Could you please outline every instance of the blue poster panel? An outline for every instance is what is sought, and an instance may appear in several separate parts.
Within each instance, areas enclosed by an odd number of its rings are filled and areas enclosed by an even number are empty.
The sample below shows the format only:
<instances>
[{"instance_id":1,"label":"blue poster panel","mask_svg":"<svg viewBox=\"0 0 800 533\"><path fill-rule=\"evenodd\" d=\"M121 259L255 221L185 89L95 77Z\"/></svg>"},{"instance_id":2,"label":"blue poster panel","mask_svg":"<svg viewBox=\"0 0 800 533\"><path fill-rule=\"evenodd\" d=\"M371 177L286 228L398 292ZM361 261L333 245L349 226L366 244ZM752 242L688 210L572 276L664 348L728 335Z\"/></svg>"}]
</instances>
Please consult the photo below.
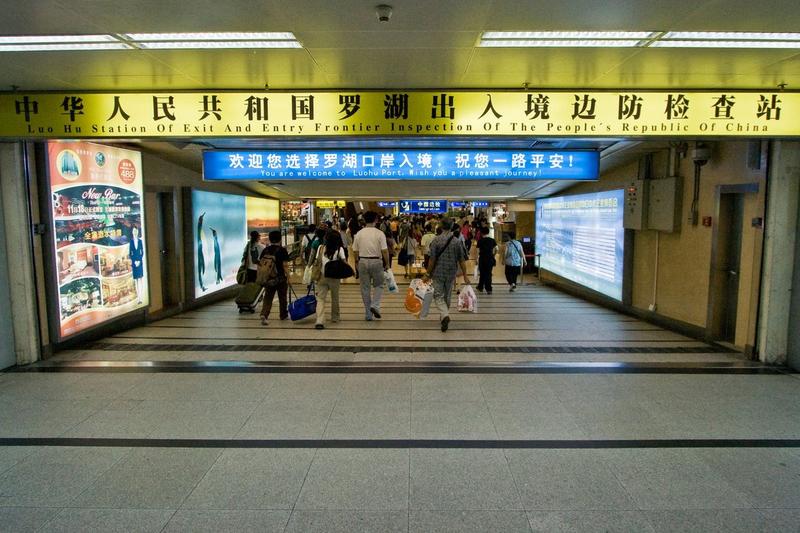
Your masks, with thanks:
<instances>
[{"instance_id":1,"label":"blue poster panel","mask_svg":"<svg viewBox=\"0 0 800 533\"><path fill-rule=\"evenodd\" d=\"M399 202L399 214L418 214L422 213L433 214L442 214L447 212L448 204L446 200L404 200Z\"/></svg>"},{"instance_id":2,"label":"blue poster panel","mask_svg":"<svg viewBox=\"0 0 800 533\"><path fill-rule=\"evenodd\" d=\"M620 189L589 194L547 198L536 201L536 252L541 255L540 267L618 300L622 299L624 243L623 213L624 207L624 191Z\"/></svg>"}]
</instances>

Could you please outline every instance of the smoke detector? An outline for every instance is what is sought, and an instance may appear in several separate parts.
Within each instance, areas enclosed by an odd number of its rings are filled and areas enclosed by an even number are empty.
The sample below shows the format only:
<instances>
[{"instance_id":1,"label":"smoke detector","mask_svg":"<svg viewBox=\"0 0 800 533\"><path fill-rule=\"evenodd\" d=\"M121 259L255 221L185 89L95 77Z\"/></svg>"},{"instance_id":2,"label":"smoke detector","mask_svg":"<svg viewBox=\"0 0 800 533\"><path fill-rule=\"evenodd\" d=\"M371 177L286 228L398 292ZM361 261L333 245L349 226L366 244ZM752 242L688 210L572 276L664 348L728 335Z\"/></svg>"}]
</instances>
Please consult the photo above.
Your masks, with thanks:
<instances>
[{"instance_id":1,"label":"smoke detector","mask_svg":"<svg viewBox=\"0 0 800 533\"><path fill-rule=\"evenodd\" d=\"M379 22L384 23L388 23L392 15L393 11L392 6L382 4L377 6L376 7L376 15Z\"/></svg>"}]
</instances>

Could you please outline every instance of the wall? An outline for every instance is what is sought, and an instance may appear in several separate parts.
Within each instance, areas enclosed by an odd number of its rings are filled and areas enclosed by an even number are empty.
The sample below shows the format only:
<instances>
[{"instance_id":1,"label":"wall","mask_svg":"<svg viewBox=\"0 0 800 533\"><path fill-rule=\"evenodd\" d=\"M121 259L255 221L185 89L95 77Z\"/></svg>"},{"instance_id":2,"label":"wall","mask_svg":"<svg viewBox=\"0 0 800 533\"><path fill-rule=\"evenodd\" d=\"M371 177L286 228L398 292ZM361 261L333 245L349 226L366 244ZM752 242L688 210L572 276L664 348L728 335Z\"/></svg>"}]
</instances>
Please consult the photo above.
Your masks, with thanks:
<instances>
[{"instance_id":1,"label":"wall","mask_svg":"<svg viewBox=\"0 0 800 533\"><path fill-rule=\"evenodd\" d=\"M795 239L794 270L791 293L791 304L789 318L789 324L788 353L787 362L789 366L796 370L800 370L800 327L797 326L800 324L800 238ZM798 213L797 222L797 235L800 235L800 213Z\"/></svg>"},{"instance_id":2,"label":"wall","mask_svg":"<svg viewBox=\"0 0 800 533\"><path fill-rule=\"evenodd\" d=\"M683 178L683 188L680 230L673 233L660 233L648 230L635 232L633 256L632 306L646 312L651 304L655 304L658 315L703 328L707 326L713 227L693 226L688 222L692 201L694 167L690 154L681 159L676 173ZM712 159L702 168L699 207L699 217L714 216L717 188L721 185L755 183L759 184L759 193L745 196L745 205L739 295L739 319L735 343L739 347L753 344L755 336L756 294L759 285L761 253L763 242L762 229L751 227L750 222L754 217L764 217L766 173L766 147L762 148L761 170L750 170L747 165L748 143L744 141L712 143ZM576 194L624 187L627 182L638 177L639 165L638 160L605 173L599 182L572 187L564 194ZM667 150L654 155L653 178L667 177L669 159ZM654 298L657 242L658 246L658 282Z\"/></svg>"},{"instance_id":3,"label":"wall","mask_svg":"<svg viewBox=\"0 0 800 533\"><path fill-rule=\"evenodd\" d=\"M16 356L14 350L14 335L11 311L9 305L0 305L0 340L0 369L2 369L16 364ZM0 302L6 302L10 301L10 295L7 258L9 254L6 245L5 233L4 228L5 223L2 217L0 217ZM2 191L0 191L0 205L2 205Z\"/></svg>"}]
</instances>

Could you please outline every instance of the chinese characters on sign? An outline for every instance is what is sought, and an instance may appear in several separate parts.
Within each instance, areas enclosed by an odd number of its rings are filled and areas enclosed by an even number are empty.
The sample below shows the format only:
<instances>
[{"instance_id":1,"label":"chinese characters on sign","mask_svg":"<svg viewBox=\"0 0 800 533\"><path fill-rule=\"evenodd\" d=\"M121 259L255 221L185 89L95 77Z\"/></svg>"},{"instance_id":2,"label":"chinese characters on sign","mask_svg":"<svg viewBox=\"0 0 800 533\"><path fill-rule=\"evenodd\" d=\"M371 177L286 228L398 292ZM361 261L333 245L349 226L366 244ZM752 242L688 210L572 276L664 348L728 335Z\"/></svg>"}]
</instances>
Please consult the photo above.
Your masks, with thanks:
<instances>
[{"instance_id":1,"label":"chinese characters on sign","mask_svg":"<svg viewBox=\"0 0 800 533\"><path fill-rule=\"evenodd\" d=\"M201 93L17 93L0 95L0 137L19 138L100 137L106 138L191 137L338 136L524 135L551 136L718 136L775 137L800 135L800 122L790 119L800 115L800 93L759 91L733 93L725 90L700 92L679 90L668 92L636 91L600 92L572 91L488 92L456 91L432 92L363 91L300 93L205 92Z\"/></svg>"},{"instance_id":2,"label":"chinese characters on sign","mask_svg":"<svg viewBox=\"0 0 800 533\"><path fill-rule=\"evenodd\" d=\"M487 178L569 180L597 180L599 175L599 153L594 151L509 151L487 150L480 151L462 150L377 150L363 151L329 150L325 151L241 151L208 151L203 154L203 174L205 180L248 180L293 179L311 180L320 179L483 179Z\"/></svg>"},{"instance_id":3,"label":"chinese characters on sign","mask_svg":"<svg viewBox=\"0 0 800 533\"><path fill-rule=\"evenodd\" d=\"M447 212L448 204L446 200L404 200L399 202L399 214L414 214L419 213L442 214Z\"/></svg>"}]
</instances>

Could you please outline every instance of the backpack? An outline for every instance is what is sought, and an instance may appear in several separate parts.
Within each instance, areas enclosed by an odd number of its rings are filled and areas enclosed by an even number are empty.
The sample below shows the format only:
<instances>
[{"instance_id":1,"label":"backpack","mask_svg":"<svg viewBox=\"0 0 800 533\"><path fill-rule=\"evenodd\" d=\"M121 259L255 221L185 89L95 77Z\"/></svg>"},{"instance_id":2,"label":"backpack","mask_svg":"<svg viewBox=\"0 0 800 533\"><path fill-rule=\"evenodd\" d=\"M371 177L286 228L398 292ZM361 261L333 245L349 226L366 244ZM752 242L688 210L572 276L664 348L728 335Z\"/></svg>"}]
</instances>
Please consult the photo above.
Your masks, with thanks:
<instances>
[{"instance_id":1,"label":"backpack","mask_svg":"<svg viewBox=\"0 0 800 533\"><path fill-rule=\"evenodd\" d=\"M505 263L509 266L509 262L515 262L519 259L521 259L521 252L518 245L518 241L512 240L508 242L506 248L505 259L506 259ZM509 253L510 250L513 250L513 252Z\"/></svg>"},{"instance_id":2,"label":"backpack","mask_svg":"<svg viewBox=\"0 0 800 533\"><path fill-rule=\"evenodd\" d=\"M285 280L278 274L277 261L275 255L267 253L264 253L259 262L257 273L256 283L265 287L275 287L281 284Z\"/></svg>"},{"instance_id":3,"label":"backpack","mask_svg":"<svg viewBox=\"0 0 800 533\"><path fill-rule=\"evenodd\" d=\"M312 239L310 236L308 242L306 245L303 252L304 256L304 263L308 264L312 254L314 250L319 248L321 242L315 235Z\"/></svg>"}]
</instances>

